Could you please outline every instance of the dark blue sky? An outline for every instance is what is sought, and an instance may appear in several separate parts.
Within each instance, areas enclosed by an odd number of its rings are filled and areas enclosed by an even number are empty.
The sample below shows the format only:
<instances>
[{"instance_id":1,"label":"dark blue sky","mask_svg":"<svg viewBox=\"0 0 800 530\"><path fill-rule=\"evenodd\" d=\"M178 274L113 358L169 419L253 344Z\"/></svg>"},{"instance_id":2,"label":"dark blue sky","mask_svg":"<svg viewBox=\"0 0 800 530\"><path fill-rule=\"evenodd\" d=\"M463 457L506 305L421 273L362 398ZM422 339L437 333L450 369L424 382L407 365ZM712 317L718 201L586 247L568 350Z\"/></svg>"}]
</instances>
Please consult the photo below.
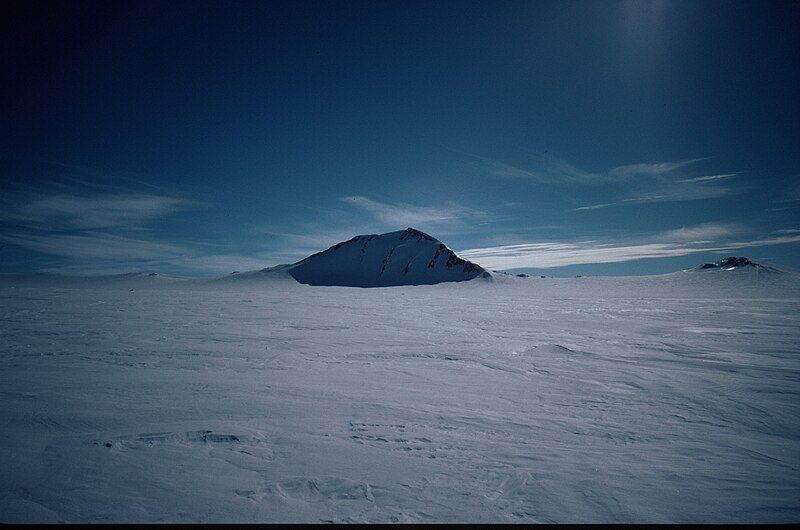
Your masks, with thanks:
<instances>
[{"instance_id":1,"label":"dark blue sky","mask_svg":"<svg viewBox=\"0 0 800 530\"><path fill-rule=\"evenodd\" d=\"M665 272L734 253L800 268L800 30L800 2L449 2L225 2L148 2L4 7L3 28L4 99L0 153L0 272L46 270L80 273L150 270L199 276L290 262L356 234L383 232L414 225L489 268L547 268L551 274L597 273L626 274Z\"/></svg>"}]
</instances>

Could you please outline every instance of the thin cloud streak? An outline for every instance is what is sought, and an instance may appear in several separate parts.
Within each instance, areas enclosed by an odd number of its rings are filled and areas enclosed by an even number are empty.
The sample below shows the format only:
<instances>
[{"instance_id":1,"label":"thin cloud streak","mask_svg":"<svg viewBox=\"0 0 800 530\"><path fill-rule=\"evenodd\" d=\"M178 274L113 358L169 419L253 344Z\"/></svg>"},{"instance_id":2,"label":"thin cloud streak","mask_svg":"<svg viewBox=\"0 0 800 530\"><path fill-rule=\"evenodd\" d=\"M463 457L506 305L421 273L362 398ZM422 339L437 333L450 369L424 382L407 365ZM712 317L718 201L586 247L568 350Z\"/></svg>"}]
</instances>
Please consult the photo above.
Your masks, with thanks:
<instances>
[{"instance_id":1,"label":"thin cloud streak","mask_svg":"<svg viewBox=\"0 0 800 530\"><path fill-rule=\"evenodd\" d=\"M470 249L459 252L460 256L492 269L539 268L551 268L572 265L604 263L616 263L641 259L673 257L705 252L726 251L754 247L793 243L800 241L800 235L794 235L710 245L708 241L667 241L668 237L673 239L712 236L715 232L712 227L698 227L694 229L682 229L662 234L661 241L630 244L620 243L598 243L593 241L575 242L549 242ZM717 234L725 234L724 228L719 228Z\"/></svg>"},{"instance_id":2,"label":"thin cloud streak","mask_svg":"<svg viewBox=\"0 0 800 530\"><path fill-rule=\"evenodd\" d=\"M364 196L350 196L339 198L342 202L356 207L384 224L398 229L408 226L413 226L427 224L458 223L468 220L472 221L486 217L485 212L466 207L453 202L447 202L440 206L433 207L417 206L403 203L391 204L376 201Z\"/></svg>"},{"instance_id":3,"label":"thin cloud streak","mask_svg":"<svg viewBox=\"0 0 800 530\"><path fill-rule=\"evenodd\" d=\"M178 256L192 252L189 248L174 244L157 242L114 235L98 232L85 232L78 234L33 234L17 232L8 234L0 234L0 242L16 245L41 253L64 257L85 259L89 258L105 260L146 260L163 259Z\"/></svg>"},{"instance_id":4,"label":"thin cloud streak","mask_svg":"<svg viewBox=\"0 0 800 530\"><path fill-rule=\"evenodd\" d=\"M661 193L654 195L649 195L629 198L616 201L573 208L572 211L578 211L595 210L615 206L670 202L693 201L725 197L733 194L734 190L728 187L712 185L706 182L699 182L697 186L672 186L662 187Z\"/></svg>"},{"instance_id":5,"label":"thin cloud streak","mask_svg":"<svg viewBox=\"0 0 800 530\"><path fill-rule=\"evenodd\" d=\"M711 158L705 157L673 161L639 163L616 166L606 171L592 172L583 170L568 161L547 155L539 155L534 157L532 164L536 168L524 168L490 157L467 152L451 148L446 148L450 151L461 155L480 163L488 174L500 177L521 178L528 178L550 182L566 182L603 183L611 181L622 181L641 177L654 178L666 176L679 170Z\"/></svg>"},{"instance_id":6,"label":"thin cloud streak","mask_svg":"<svg viewBox=\"0 0 800 530\"><path fill-rule=\"evenodd\" d=\"M612 175L628 177L641 176L659 176L668 174L685 167L707 159L708 157L699 158L670 162L642 163L619 166L612 169L608 172Z\"/></svg>"},{"instance_id":7,"label":"thin cloud streak","mask_svg":"<svg viewBox=\"0 0 800 530\"><path fill-rule=\"evenodd\" d=\"M734 235L743 233L748 230L742 225L734 223L704 223L704 224L688 227L684 227L667 231L659 238L672 242L708 242L718 240L724 237L730 237Z\"/></svg>"},{"instance_id":8,"label":"thin cloud streak","mask_svg":"<svg viewBox=\"0 0 800 530\"><path fill-rule=\"evenodd\" d=\"M17 212L7 215L7 219L19 222L43 224L59 224L62 228L91 229L115 227L136 227L141 224L176 212L189 207L192 203L184 199L152 195L121 194L94 196L56 195L35 199L19 208Z\"/></svg>"},{"instance_id":9,"label":"thin cloud streak","mask_svg":"<svg viewBox=\"0 0 800 530\"><path fill-rule=\"evenodd\" d=\"M75 272L86 274L174 269L207 273L227 273L235 271L259 269L280 263L279 259L284 254L259 253L255 255L227 254L209 254L197 247L116 236L99 232L84 232L79 234L32 234L22 233L0 234L0 242L15 245L48 255L75 260L59 267L50 266L41 270L52 272Z\"/></svg>"},{"instance_id":10,"label":"thin cloud streak","mask_svg":"<svg viewBox=\"0 0 800 530\"><path fill-rule=\"evenodd\" d=\"M497 247L493 248L468 250L458 254L485 267L496 269L537 268L550 268L581 264L602 263L614 263L649 258L659 258L686 255L692 253L715 250L711 248L692 248L680 247L673 244L661 244L657 243L625 246L605 246L601 245L552 243L516 246L516 248Z\"/></svg>"},{"instance_id":11,"label":"thin cloud streak","mask_svg":"<svg viewBox=\"0 0 800 530\"><path fill-rule=\"evenodd\" d=\"M509 178L529 178L538 179L544 176L536 172L518 167L492 158L471 153L448 147L445 148L449 151L461 155L479 163L482 168L488 173L494 176Z\"/></svg>"},{"instance_id":12,"label":"thin cloud streak","mask_svg":"<svg viewBox=\"0 0 800 530\"><path fill-rule=\"evenodd\" d=\"M86 185L55 183L49 188L55 192L27 192L19 198L24 198L0 216L5 231L0 235L0 243L11 245L41 254L58 258L65 269L90 271L139 268L144 266L155 267L177 260L187 260L187 268L191 268L191 260L197 260L208 254L208 244L198 243L183 244L142 237L131 237L131 233L146 234L151 232L147 224L196 207L201 203L180 198L123 190L116 193L88 190Z\"/></svg>"},{"instance_id":13,"label":"thin cloud streak","mask_svg":"<svg viewBox=\"0 0 800 530\"><path fill-rule=\"evenodd\" d=\"M678 180L678 182L686 183L697 182L703 182L719 180L726 179L737 175L739 173L727 173L729 174L724 174L703 176L685 179Z\"/></svg>"},{"instance_id":14,"label":"thin cloud streak","mask_svg":"<svg viewBox=\"0 0 800 530\"><path fill-rule=\"evenodd\" d=\"M139 230L152 221L200 207L202 203L184 198L123 188L118 184L114 187L102 183L95 183L64 176L60 181L48 181L35 186L23 186L15 192L5 195L3 209L0 213L0 222L11 226L11 230L19 229L57 231L109 229L120 230Z\"/></svg>"},{"instance_id":15,"label":"thin cloud streak","mask_svg":"<svg viewBox=\"0 0 800 530\"><path fill-rule=\"evenodd\" d=\"M612 192L611 200L575 207L571 211L588 211L617 206L665 202L691 201L725 197L740 191L725 182L738 174L734 172L709 175L691 176L686 174L691 166L711 158L705 157L672 161L640 163L617 166L605 171L595 172L584 171L569 162L548 156L538 156L534 163L535 169L522 168L488 157L447 148L452 151L479 163L482 171L494 176L529 180L548 184L573 186L577 195L597 191L597 186L607 186ZM618 197L612 196L615 191Z\"/></svg>"}]
</instances>

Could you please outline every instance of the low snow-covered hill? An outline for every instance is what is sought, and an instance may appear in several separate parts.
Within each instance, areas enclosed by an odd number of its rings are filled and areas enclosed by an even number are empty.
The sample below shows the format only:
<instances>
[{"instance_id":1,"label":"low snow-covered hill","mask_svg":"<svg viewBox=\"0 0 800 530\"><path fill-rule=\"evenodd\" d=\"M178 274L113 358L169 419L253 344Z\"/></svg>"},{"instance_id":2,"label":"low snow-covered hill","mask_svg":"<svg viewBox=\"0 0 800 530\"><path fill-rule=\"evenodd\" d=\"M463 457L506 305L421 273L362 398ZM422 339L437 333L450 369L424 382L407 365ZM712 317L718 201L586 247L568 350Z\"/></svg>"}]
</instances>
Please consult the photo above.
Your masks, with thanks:
<instances>
[{"instance_id":1,"label":"low snow-covered hill","mask_svg":"<svg viewBox=\"0 0 800 530\"><path fill-rule=\"evenodd\" d=\"M0 285L29 286L50 286L62 288L81 287L101 287L148 288L160 288L171 285L175 285L192 281L188 278L151 272L130 272L117 274L81 276L52 273L16 273L0 274Z\"/></svg>"},{"instance_id":2,"label":"low snow-covered hill","mask_svg":"<svg viewBox=\"0 0 800 530\"><path fill-rule=\"evenodd\" d=\"M459 257L443 243L427 234L412 228L378 235L361 235L335 245L324 251L312 255L292 265L283 265L264 270L264 272L289 274L300 283L323 286L381 287L407 285L423 285L472 280L478 277L491 278L491 274L480 266Z\"/></svg>"}]
</instances>

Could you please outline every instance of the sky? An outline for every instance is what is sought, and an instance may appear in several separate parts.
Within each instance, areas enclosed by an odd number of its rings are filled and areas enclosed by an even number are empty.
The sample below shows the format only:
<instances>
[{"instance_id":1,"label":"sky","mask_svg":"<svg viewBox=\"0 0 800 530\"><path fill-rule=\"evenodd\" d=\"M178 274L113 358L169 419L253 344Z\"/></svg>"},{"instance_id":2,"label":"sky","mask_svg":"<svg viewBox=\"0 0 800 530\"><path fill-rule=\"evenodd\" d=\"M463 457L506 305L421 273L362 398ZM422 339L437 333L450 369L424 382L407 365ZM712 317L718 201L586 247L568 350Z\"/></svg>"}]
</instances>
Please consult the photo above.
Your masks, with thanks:
<instances>
[{"instance_id":1,"label":"sky","mask_svg":"<svg viewBox=\"0 0 800 530\"><path fill-rule=\"evenodd\" d=\"M435 236L464 257L491 269L550 274L657 274L735 255L800 269L800 2L627 1L465 1L192 2L16 3L2 8L3 106L0 121L0 272L49 272L93 274L145 271L191 276L210 276L292 262L358 234L384 233L412 226Z\"/></svg>"}]
</instances>

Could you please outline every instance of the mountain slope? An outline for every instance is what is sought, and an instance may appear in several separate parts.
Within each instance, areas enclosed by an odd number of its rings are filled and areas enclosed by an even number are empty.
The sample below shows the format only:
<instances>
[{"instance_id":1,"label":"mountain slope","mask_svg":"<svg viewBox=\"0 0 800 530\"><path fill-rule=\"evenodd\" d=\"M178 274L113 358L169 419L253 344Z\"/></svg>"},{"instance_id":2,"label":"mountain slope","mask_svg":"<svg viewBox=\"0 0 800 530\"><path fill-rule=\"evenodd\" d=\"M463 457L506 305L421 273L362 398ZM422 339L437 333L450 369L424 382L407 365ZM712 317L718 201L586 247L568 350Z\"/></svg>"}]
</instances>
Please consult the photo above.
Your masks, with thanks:
<instances>
[{"instance_id":1,"label":"mountain slope","mask_svg":"<svg viewBox=\"0 0 800 530\"><path fill-rule=\"evenodd\" d=\"M479 277L490 278L490 274L480 266L460 258L445 245L433 237L412 228L378 235L361 235L335 245L324 251L312 255L292 265L275 267L270 271L287 273L301 283L312 285L331 286L379 287L406 285L421 285L465 281Z\"/></svg>"},{"instance_id":2,"label":"mountain slope","mask_svg":"<svg viewBox=\"0 0 800 530\"><path fill-rule=\"evenodd\" d=\"M775 272L784 272L775 267L754 262L745 257L736 257L732 256L716 262L703 264L689 270L708 272L716 272L723 271L727 272L736 271Z\"/></svg>"}]
</instances>

